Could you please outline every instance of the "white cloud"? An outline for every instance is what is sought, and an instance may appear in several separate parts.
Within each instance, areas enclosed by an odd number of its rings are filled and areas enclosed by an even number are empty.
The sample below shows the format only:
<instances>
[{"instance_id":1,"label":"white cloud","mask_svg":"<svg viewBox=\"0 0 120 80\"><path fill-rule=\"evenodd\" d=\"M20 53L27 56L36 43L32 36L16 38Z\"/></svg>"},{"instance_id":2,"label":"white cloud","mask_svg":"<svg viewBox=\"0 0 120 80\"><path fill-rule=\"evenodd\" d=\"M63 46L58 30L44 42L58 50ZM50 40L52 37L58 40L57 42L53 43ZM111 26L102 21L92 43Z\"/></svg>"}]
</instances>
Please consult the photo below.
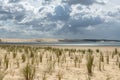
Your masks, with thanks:
<instances>
[{"instance_id":1,"label":"white cloud","mask_svg":"<svg viewBox=\"0 0 120 80\"><path fill-rule=\"evenodd\" d=\"M95 27L89 26L85 28L87 29L85 30L91 30L91 31L95 30Z\"/></svg>"}]
</instances>

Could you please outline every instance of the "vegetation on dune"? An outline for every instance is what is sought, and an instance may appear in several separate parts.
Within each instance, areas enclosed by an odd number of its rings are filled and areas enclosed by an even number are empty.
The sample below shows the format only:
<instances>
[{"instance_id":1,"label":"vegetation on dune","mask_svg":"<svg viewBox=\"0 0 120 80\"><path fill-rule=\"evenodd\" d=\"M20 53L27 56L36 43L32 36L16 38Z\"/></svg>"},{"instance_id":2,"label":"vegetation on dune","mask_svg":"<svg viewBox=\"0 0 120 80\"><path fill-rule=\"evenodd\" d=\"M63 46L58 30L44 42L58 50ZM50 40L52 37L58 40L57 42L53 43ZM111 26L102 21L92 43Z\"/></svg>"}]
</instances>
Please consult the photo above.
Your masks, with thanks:
<instances>
[{"instance_id":1,"label":"vegetation on dune","mask_svg":"<svg viewBox=\"0 0 120 80\"><path fill-rule=\"evenodd\" d=\"M0 80L3 80L6 74L5 71L1 71L0 69Z\"/></svg>"},{"instance_id":2,"label":"vegetation on dune","mask_svg":"<svg viewBox=\"0 0 120 80\"><path fill-rule=\"evenodd\" d=\"M63 76L63 72L61 71L59 71L57 75L58 79L58 80L62 80Z\"/></svg>"},{"instance_id":3,"label":"vegetation on dune","mask_svg":"<svg viewBox=\"0 0 120 80\"><path fill-rule=\"evenodd\" d=\"M36 72L36 70L34 66L29 64L28 62L27 65L23 68L22 73L24 77L25 80L34 80Z\"/></svg>"},{"instance_id":4,"label":"vegetation on dune","mask_svg":"<svg viewBox=\"0 0 120 80\"><path fill-rule=\"evenodd\" d=\"M87 60L86 66L87 66L88 75L92 76L92 72L93 74L92 69L93 65L94 57L91 53L91 51L89 51L89 55L88 53L86 60Z\"/></svg>"},{"instance_id":5,"label":"vegetation on dune","mask_svg":"<svg viewBox=\"0 0 120 80\"><path fill-rule=\"evenodd\" d=\"M80 75L79 71L83 70L83 68L87 68L84 71L88 73L83 75L89 76L87 78L88 80L92 79L93 75L97 75L92 73L96 72L94 71L96 70L100 72L101 70L101 72L107 70L106 67L107 66L117 66L113 68L115 68L120 69L120 53L118 49L116 47L113 51L109 52L104 52L98 49L78 49L64 48L46 47L32 46L14 45L0 45L0 49L3 50L4 50L4 55L3 53L0 57L0 80L3 80L6 75L8 75L4 73L7 72L11 69L13 70L20 69L21 72L19 72L20 74L19 76L24 78L24 80L45 80L49 80L49 77L53 75L54 75L55 80L60 80L64 79L68 80L70 78L62 75L65 74L65 75L68 73L65 73L62 70L67 71L69 72L70 71L76 74L78 74ZM72 71L72 70L76 70L77 71ZM58 69L63 69L61 70ZM114 65L115 64L117 65ZM104 69L105 67L105 70Z\"/></svg>"}]
</instances>

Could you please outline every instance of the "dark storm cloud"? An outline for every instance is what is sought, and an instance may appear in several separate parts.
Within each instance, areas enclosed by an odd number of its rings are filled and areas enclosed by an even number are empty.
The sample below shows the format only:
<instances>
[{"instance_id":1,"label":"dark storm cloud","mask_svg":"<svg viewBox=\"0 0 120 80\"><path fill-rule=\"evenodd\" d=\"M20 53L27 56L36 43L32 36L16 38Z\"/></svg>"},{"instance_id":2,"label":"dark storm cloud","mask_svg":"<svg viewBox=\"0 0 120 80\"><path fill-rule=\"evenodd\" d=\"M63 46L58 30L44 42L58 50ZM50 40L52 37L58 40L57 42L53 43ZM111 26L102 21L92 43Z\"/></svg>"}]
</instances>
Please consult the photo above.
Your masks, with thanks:
<instances>
[{"instance_id":1,"label":"dark storm cloud","mask_svg":"<svg viewBox=\"0 0 120 80\"><path fill-rule=\"evenodd\" d=\"M9 3L16 3L21 1L23 0L8 0Z\"/></svg>"},{"instance_id":2,"label":"dark storm cloud","mask_svg":"<svg viewBox=\"0 0 120 80\"><path fill-rule=\"evenodd\" d=\"M93 3L104 4L106 3L104 1L92 0L61 0L65 3L67 3L71 5L74 4L74 5L77 4L90 5L95 4Z\"/></svg>"}]
</instances>

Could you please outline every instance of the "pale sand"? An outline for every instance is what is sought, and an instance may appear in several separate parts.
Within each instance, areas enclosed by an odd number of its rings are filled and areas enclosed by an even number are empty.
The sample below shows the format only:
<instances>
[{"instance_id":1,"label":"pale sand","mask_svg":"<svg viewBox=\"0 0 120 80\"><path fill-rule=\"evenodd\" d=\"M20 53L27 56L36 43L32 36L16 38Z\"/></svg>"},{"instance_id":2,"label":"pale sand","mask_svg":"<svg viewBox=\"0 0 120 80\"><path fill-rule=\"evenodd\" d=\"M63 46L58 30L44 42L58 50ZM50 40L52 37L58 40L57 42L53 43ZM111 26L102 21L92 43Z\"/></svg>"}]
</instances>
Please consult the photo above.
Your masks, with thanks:
<instances>
[{"instance_id":1,"label":"pale sand","mask_svg":"<svg viewBox=\"0 0 120 80\"><path fill-rule=\"evenodd\" d=\"M117 64L116 66L116 60L118 56L119 55L114 56L113 60L112 57L112 52L117 48L120 54L120 47L81 47L69 46L53 46L51 47L62 49L68 48L71 49L82 49L80 50L87 49L92 49L94 52L94 66L93 75L89 78L91 78L90 80L120 80L120 70L118 66ZM54 70L50 73L47 73L46 76L47 77L46 80L58 80L58 74L59 72L62 76L62 79L60 80L89 80L88 78L87 70L86 65L86 58L85 54L83 55L80 54L82 53L73 53L76 54L72 56L73 59L70 59L70 57L68 57L68 52L65 53L66 57L66 61L68 62L64 63L60 62L59 67L57 63L56 62ZM6 72L7 72L3 80L24 80L23 76L21 72L21 69L25 66L26 62L24 63L21 62L21 55L25 53L23 52L19 53L18 51L17 56L14 60L12 57L12 52L10 52L9 56L10 62L9 67ZM36 66L37 72L36 71L36 76L34 80L44 80L42 79L43 75L43 72L47 70L48 72L49 70L49 65L46 61L46 56L48 56L52 55L53 59L54 60L55 60L55 56L52 52L42 50L37 52L38 56L39 55L42 53L44 53L43 62L38 64L38 66ZM98 68L99 62L99 54L95 52L96 50L97 49L98 49L103 53L104 57L104 63L101 63L102 69L100 72ZM79 65L78 67L79 63L77 63L77 67L74 66L74 60L75 55L79 56L83 56L83 58L81 59L80 68ZM0 55L1 59L3 58L6 53L6 50L0 49ZM109 54L110 62L108 65L106 62L106 54ZM18 69L16 63L18 61L20 63L20 67ZM3 68L4 68L4 64L0 67ZM119 63L120 61L120 56L119 58ZM103 68L104 65L104 70ZM38 58L37 56L36 58Z\"/></svg>"},{"instance_id":2,"label":"pale sand","mask_svg":"<svg viewBox=\"0 0 120 80\"><path fill-rule=\"evenodd\" d=\"M1 42L58 42L58 39L48 38L42 38L30 39L25 39L13 38L1 38Z\"/></svg>"}]
</instances>

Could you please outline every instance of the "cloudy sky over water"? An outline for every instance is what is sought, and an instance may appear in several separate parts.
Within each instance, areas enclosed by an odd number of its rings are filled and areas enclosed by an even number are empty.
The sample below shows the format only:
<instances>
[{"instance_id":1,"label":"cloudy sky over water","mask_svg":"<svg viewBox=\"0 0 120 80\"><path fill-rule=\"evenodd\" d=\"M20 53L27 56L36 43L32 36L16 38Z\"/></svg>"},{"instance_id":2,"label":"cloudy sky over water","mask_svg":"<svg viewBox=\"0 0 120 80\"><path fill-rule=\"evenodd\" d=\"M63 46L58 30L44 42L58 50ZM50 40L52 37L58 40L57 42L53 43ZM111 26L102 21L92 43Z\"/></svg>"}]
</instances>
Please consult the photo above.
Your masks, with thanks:
<instances>
[{"instance_id":1,"label":"cloudy sky over water","mask_svg":"<svg viewBox=\"0 0 120 80\"><path fill-rule=\"evenodd\" d=\"M86 38L95 39L93 38L102 39L119 39L120 41L120 0L0 0L0 37L5 38L52 38L79 38L81 39Z\"/></svg>"}]
</instances>

